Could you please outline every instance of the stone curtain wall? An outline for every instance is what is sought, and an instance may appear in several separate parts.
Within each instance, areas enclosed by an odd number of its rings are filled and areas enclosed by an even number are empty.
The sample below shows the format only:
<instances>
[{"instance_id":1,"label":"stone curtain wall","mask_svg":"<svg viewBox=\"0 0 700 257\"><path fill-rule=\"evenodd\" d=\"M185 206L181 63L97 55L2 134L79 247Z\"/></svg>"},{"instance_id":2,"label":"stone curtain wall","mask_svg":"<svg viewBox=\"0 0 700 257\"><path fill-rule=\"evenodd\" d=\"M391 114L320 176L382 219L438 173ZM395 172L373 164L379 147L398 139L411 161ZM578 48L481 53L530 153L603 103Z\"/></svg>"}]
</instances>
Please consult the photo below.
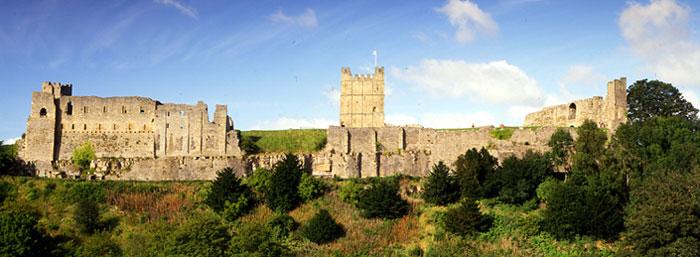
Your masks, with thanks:
<instances>
[{"instance_id":1,"label":"stone curtain wall","mask_svg":"<svg viewBox=\"0 0 700 257\"><path fill-rule=\"evenodd\" d=\"M340 125L346 127L384 127L384 71L383 67L375 67L375 71L373 75L353 75L349 68L341 68L341 75L340 117Z\"/></svg>"}]
</instances>

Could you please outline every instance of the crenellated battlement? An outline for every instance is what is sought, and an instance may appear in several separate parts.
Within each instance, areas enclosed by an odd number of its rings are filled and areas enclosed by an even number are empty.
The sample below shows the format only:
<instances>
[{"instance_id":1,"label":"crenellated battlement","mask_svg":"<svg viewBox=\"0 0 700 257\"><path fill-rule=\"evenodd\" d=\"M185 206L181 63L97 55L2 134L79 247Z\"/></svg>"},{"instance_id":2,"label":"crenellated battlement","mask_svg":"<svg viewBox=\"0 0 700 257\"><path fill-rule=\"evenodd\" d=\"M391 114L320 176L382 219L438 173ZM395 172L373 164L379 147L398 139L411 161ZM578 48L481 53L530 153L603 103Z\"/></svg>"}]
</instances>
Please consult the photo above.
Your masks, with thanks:
<instances>
[{"instance_id":1,"label":"crenellated battlement","mask_svg":"<svg viewBox=\"0 0 700 257\"><path fill-rule=\"evenodd\" d=\"M340 109L340 122L341 126L352 127L384 127L384 71L383 67L375 67L375 74L352 74L350 68L344 67L341 70L341 86Z\"/></svg>"}]
</instances>

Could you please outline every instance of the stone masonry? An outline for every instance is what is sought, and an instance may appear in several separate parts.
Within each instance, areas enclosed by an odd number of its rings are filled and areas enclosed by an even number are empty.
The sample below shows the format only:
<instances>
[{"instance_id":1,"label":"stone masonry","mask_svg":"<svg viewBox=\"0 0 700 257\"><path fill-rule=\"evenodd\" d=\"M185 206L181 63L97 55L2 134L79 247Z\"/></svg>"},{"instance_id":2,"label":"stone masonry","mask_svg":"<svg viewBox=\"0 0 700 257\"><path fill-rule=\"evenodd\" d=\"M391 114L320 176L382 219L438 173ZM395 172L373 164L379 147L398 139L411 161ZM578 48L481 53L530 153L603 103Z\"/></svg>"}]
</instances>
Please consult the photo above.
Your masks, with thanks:
<instances>
[{"instance_id":1,"label":"stone masonry","mask_svg":"<svg viewBox=\"0 0 700 257\"><path fill-rule=\"evenodd\" d=\"M622 123L627 121L626 79L625 77L608 82L607 87L607 96L604 98L598 96L586 99L577 100L567 104L546 107L537 112L528 114L525 119L524 126L552 126L561 127L578 126L588 119L595 121L600 127L609 129L609 131L613 131Z\"/></svg>"},{"instance_id":2,"label":"stone masonry","mask_svg":"<svg viewBox=\"0 0 700 257\"><path fill-rule=\"evenodd\" d=\"M366 127L384 127L384 67L375 67L375 71L373 75L353 75L349 68L341 68L341 85L340 108L340 123L341 127L363 128Z\"/></svg>"}]
</instances>

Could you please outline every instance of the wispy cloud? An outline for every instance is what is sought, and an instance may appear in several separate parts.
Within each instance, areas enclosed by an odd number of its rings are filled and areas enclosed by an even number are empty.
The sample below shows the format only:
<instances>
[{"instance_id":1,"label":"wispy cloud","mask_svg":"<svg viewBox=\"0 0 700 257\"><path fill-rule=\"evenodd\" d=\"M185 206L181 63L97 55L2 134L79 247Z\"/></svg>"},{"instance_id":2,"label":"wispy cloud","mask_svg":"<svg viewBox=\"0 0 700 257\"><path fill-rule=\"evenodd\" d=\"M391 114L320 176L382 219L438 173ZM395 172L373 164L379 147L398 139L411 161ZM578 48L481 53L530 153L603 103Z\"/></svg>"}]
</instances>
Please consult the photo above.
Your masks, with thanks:
<instances>
[{"instance_id":1,"label":"wispy cloud","mask_svg":"<svg viewBox=\"0 0 700 257\"><path fill-rule=\"evenodd\" d=\"M174 8L181 12L183 14L190 17L194 18L198 18L198 13L196 9L190 6L184 4L177 0L154 0L154 2L160 4Z\"/></svg>"},{"instance_id":2,"label":"wispy cloud","mask_svg":"<svg viewBox=\"0 0 700 257\"><path fill-rule=\"evenodd\" d=\"M274 13L268 16L268 19L274 22L289 24L303 27L312 28L317 27L318 23L315 11L313 9L307 8L304 13L300 14L296 16L290 15L285 14L280 8Z\"/></svg>"},{"instance_id":3,"label":"wispy cloud","mask_svg":"<svg viewBox=\"0 0 700 257\"><path fill-rule=\"evenodd\" d=\"M677 83L682 85L700 87L700 42L693 40L691 22L697 17L691 17L692 11L690 7L679 3L674 0L653 0L646 4L632 2L624 9L619 18L618 23L624 38L627 42L632 53L638 57L647 64L649 70L655 73L659 78L672 83Z\"/></svg>"},{"instance_id":4,"label":"wispy cloud","mask_svg":"<svg viewBox=\"0 0 700 257\"><path fill-rule=\"evenodd\" d=\"M457 28L455 35L456 40L461 43L468 43L474 41L477 33L483 33L487 35L496 35L499 29L496 22L491 18L490 14L483 11L474 3L469 0L448 0L446 4L435 10L447 16L451 24Z\"/></svg>"},{"instance_id":5,"label":"wispy cloud","mask_svg":"<svg viewBox=\"0 0 700 257\"><path fill-rule=\"evenodd\" d=\"M16 143L20 138L21 137L17 137L15 138L11 138L3 140L2 141L2 145L11 145Z\"/></svg>"}]
</instances>

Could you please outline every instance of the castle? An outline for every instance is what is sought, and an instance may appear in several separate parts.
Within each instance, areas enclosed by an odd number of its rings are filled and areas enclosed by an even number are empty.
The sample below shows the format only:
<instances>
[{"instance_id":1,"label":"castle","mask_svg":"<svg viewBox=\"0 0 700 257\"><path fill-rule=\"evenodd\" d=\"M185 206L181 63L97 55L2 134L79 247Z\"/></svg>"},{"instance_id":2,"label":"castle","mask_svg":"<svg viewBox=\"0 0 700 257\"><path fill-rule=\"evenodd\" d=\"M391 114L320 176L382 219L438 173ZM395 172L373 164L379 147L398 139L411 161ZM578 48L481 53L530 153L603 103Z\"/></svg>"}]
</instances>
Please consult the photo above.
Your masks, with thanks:
<instances>
[{"instance_id":1,"label":"castle","mask_svg":"<svg viewBox=\"0 0 700 257\"><path fill-rule=\"evenodd\" d=\"M217 171L226 167L234 167L240 174L258 167L271 167L284 153L268 153L249 155L242 153L238 145L239 140L225 106L217 104L213 121L209 121L207 105L201 102L195 105L169 104L142 97L116 97L72 96L72 85L45 82L40 92L33 92L31 109L25 135L18 143L21 158L35 165L40 176L63 176L67 173L77 174L70 160L73 150L88 141L93 145L98 159L91 165L107 179L144 180L173 180L214 179ZM521 156L527 151L546 151L548 140L558 127L565 127L575 134L571 126L577 126L587 119L593 120L611 132L626 120L626 78L609 81L607 98L597 97L574 101L568 104L546 107L541 111L527 115L524 127L486 127L444 130L419 127L387 126L384 122L384 68L376 67L372 75L353 75L349 68L341 68L340 126L330 126L327 131L327 143L324 149L315 153L299 155L305 164L316 175L342 177L369 177L401 174L424 177L435 163L442 161L450 165L469 148L485 148L498 159L513 155ZM499 130L506 130L510 137L495 136Z\"/></svg>"}]
</instances>

